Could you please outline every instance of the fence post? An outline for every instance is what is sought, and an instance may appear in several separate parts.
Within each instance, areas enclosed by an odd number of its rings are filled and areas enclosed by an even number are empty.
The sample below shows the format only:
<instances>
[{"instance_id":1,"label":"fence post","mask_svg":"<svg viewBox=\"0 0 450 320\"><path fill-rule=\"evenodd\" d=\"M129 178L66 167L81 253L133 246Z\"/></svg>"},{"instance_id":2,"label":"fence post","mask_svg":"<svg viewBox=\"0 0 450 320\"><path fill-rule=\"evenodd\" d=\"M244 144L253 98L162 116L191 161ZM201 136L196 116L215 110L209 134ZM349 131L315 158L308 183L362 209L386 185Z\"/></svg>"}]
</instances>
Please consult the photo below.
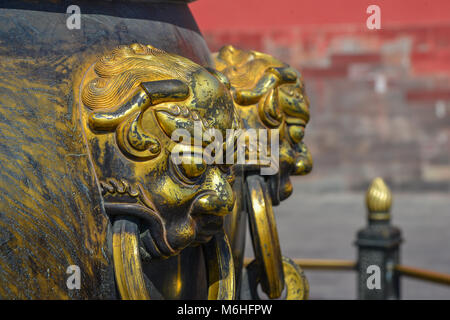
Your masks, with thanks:
<instances>
[{"instance_id":1,"label":"fence post","mask_svg":"<svg viewBox=\"0 0 450 320\"><path fill-rule=\"evenodd\" d=\"M358 259L357 263L358 277L358 299L366 300L371 299L385 300L388 299L400 299L399 275L395 270L395 266L399 263L400 257L401 231L390 224L390 212L392 200L392 194L382 178L377 177L373 180L366 193L366 203L368 211L368 225L357 233L356 245L358 248Z\"/></svg>"}]
</instances>

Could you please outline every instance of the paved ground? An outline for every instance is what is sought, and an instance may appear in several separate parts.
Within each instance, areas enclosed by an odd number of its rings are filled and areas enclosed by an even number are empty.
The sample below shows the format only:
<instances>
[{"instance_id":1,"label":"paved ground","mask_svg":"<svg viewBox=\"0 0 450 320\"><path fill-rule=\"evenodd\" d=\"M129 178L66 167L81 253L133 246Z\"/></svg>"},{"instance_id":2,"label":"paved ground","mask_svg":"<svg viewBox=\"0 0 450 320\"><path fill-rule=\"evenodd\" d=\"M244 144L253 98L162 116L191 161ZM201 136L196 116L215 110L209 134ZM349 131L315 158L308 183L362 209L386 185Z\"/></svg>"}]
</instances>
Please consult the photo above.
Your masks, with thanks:
<instances>
[{"instance_id":1,"label":"paved ground","mask_svg":"<svg viewBox=\"0 0 450 320\"><path fill-rule=\"evenodd\" d=\"M357 230L366 224L365 216L364 193L312 193L305 190L301 180L295 180L294 185L294 194L275 210L283 254L293 258L319 258L356 259L356 249L353 244ZM402 263L412 266L450 273L450 195L445 193L430 193L424 194L404 193L394 195L394 202L392 212L394 224L402 229L405 241L402 247ZM310 283L310 299L356 299L356 273L349 271L305 271ZM401 290L403 299L450 299L450 287L421 281L403 278ZM248 245L247 256L253 256L252 251Z\"/></svg>"}]
</instances>

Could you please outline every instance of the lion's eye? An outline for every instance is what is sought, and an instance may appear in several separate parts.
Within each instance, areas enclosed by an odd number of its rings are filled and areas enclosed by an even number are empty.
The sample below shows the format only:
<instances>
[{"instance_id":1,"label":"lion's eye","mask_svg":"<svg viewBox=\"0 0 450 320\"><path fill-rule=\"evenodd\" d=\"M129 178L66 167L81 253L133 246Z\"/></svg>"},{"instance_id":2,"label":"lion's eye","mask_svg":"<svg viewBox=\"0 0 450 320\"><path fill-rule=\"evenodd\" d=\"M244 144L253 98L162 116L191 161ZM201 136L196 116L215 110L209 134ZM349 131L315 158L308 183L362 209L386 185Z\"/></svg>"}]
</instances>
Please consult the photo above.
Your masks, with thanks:
<instances>
[{"instance_id":1,"label":"lion's eye","mask_svg":"<svg viewBox=\"0 0 450 320\"><path fill-rule=\"evenodd\" d=\"M180 156L181 163L175 166L175 170L178 176L183 182L191 184L204 173L207 167L206 163L204 161L201 156Z\"/></svg>"}]
</instances>

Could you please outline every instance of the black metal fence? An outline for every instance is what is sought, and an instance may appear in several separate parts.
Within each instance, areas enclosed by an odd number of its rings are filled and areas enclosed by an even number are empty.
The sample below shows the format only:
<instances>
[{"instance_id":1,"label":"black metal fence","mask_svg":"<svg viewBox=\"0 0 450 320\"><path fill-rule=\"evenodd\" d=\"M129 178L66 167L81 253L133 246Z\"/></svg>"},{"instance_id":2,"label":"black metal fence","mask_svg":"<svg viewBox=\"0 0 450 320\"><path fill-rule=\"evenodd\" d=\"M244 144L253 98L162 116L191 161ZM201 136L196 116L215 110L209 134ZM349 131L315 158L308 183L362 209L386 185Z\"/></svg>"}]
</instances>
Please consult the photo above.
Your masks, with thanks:
<instances>
[{"instance_id":1,"label":"black metal fence","mask_svg":"<svg viewBox=\"0 0 450 320\"><path fill-rule=\"evenodd\" d=\"M400 252L403 239L401 231L398 227L391 225L391 213L392 195L390 190L381 178L375 178L366 193L367 216L367 226L357 232L355 244L358 250L357 261L329 259L293 259L302 269L325 270L348 270L357 272L358 299L368 300L373 299L381 300L394 299L401 299L401 277L409 277L444 285L450 285L450 274L443 273L402 265Z\"/></svg>"}]
</instances>

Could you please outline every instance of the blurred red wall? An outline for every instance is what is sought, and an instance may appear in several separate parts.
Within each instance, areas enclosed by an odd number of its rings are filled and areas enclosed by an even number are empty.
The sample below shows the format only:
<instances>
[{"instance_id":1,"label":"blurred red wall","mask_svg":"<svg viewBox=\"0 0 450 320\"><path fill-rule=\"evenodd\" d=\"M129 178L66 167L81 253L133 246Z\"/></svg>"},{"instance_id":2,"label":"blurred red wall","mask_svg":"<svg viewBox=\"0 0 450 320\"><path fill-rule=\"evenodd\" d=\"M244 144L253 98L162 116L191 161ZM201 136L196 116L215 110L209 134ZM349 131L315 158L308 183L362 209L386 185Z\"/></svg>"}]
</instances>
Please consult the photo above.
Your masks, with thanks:
<instances>
[{"instance_id":1,"label":"blurred red wall","mask_svg":"<svg viewBox=\"0 0 450 320\"><path fill-rule=\"evenodd\" d=\"M267 51L267 47L279 47L279 51L284 51L284 46L289 50L280 58L289 59L288 54L294 50L296 55L303 60L302 64L321 58L325 55L342 52L336 45L344 37L353 37L358 44L356 50L367 52L374 51L393 39L408 38L413 42L409 52L413 71L418 72L434 72L450 74L450 0L347 0L343 1L331 0L226 0L198 0L189 5L212 50L217 50L225 43L233 43L245 48ZM367 30L366 21L369 16L366 12L367 7L372 4L379 5L381 12L381 30ZM300 49L302 56L298 56Z\"/></svg>"},{"instance_id":2,"label":"blurred red wall","mask_svg":"<svg viewBox=\"0 0 450 320\"><path fill-rule=\"evenodd\" d=\"M375 175L383 175L394 188L401 189L450 191L450 0L275 0L199 0L189 5L211 50L216 51L225 44L232 44L241 48L262 51L273 55L299 69L303 74L311 101L311 119L305 138L313 152L316 167L308 178L318 183L317 187L331 188L363 189ZM365 24L369 14L365 11L370 4L379 5L381 12L381 30L369 30Z\"/></svg>"},{"instance_id":3,"label":"blurred red wall","mask_svg":"<svg viewBox=\"0 0 450 320\"><path fill-rule=\"evenodd\" d=\"M275 27L301 25L334 24L365 24L366 18L366 8L372 4L378 5L382 12L382 21L384 25L401 24L425 24L448 23L450 19L450 1L446 0L349 0L342 1L335 0L199 0L189 5L202 31L240 29L247 28L251 29L258 28L269 29Z\"/></svg>"}]
</instances>

